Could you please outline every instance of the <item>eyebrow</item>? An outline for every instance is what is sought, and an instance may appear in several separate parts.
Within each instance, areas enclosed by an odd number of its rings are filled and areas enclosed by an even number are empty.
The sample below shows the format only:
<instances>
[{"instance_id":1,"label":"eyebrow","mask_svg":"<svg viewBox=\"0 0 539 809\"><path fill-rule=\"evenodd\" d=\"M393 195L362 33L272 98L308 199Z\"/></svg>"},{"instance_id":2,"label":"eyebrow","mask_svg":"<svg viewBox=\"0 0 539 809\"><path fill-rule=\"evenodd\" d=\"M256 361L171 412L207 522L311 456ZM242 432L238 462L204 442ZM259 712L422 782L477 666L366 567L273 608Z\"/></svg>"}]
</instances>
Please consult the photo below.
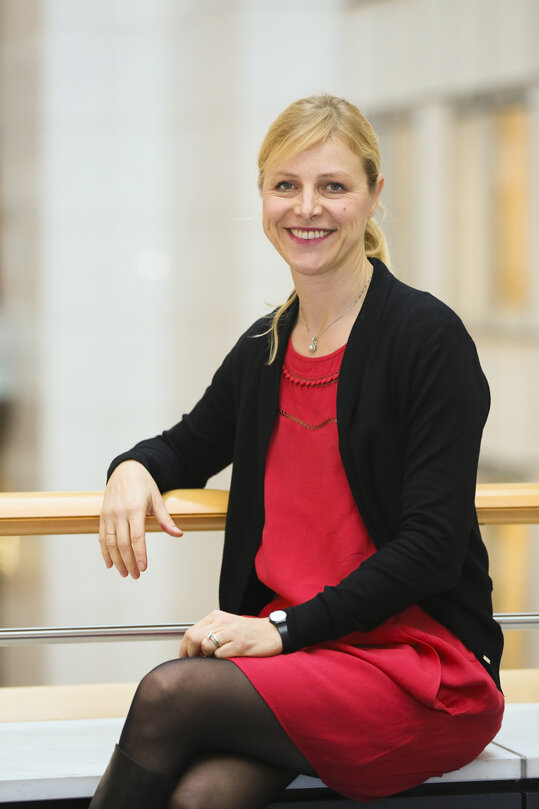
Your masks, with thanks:
<instances>
[{"instance_id":1,"label":"eyebrow","mask_svg":"<svg viewBox=\"0 0 539 809\"><path fill-rule=\"evenodd\" d=\"M325 172L317 176L320 179L324 179L333 177L338 176L343 176L349 178L350 176L346 170L342 169L336 169L330 172ZM276 172L276 176L282 175L294 179L299 179L299 175L289 172L282 170Z\"/></svg>"}]
</instances>

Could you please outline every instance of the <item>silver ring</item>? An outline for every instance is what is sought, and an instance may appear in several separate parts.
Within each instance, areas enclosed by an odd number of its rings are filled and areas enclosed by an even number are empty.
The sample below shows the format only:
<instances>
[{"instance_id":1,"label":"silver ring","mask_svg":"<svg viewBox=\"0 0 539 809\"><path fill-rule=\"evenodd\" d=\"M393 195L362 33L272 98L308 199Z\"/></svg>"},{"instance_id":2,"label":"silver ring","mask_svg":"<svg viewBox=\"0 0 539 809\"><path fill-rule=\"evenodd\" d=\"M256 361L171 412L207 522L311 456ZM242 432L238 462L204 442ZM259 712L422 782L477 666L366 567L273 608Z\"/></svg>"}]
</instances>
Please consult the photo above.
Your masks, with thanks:
<instances>
[{"instance_id":1,"label":"silver ring","mask_svg":"<svg viewBox=\"0 0 539 809\"><path fill-rule=\"evenodd\" d=\"M212 641L216 649L220 648L222 644L221 643L213 632L209 632L207 635L207 638Z\"/></svg>"}]
</instances>

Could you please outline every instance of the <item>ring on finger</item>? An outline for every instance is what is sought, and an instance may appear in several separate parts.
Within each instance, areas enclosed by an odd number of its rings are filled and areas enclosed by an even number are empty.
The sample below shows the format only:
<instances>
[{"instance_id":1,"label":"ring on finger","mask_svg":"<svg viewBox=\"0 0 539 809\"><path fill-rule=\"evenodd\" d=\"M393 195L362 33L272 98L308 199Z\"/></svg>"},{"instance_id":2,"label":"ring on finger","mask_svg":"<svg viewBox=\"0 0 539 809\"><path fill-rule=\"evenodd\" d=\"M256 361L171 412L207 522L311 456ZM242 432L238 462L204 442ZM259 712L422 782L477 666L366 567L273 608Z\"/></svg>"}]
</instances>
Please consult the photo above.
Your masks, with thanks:
<instances>
[{"instance_id":1,"label":"ring on finger","mask_svg":"<svg viewBox=\"0 0 539 809\"><path fill-rule=\"evenodd\" d=\"M116 532L114 531L107 531L106 534L109 535L116 535Z\"/></svg>"},{"instance_id":2,"label":"ring on finger","mask_svg":"<svg viewBox=\"0 0 539 809\"><path fill-rule=\"evenodd\" d=\"M222 644L213 632L209 632L206 637L214 644L215 648L216 649L220 648Z\"/></svg>"}]
</instances>

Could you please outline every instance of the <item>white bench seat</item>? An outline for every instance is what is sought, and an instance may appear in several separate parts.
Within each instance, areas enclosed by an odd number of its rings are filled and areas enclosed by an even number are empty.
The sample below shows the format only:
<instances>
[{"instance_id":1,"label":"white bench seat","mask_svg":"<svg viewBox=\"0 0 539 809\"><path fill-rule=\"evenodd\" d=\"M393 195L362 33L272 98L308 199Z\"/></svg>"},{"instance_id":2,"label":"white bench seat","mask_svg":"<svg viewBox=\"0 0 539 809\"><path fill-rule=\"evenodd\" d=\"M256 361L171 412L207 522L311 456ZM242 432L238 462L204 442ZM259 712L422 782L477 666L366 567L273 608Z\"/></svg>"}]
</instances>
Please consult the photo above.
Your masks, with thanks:
<instances>
[{"instance_id":1,"label":"white bench seat","mask_svg":"<svg viewBox=\"0 0 539 809\"><path fill-rule=\"evenodd\" d=\"M92 795L120 733L123 718L100 718L23 722L0 722L0 803L88 797ZM539 703L507 705L502 731L477 759L460 770L429 780L433 783L449 783L516 780L539 777ZM320 780L301 776L290 787L309 788L323 785Z\"/></svg>"},{"instance_id":2,"label":"white bench seat","mask_svg":"<svg viewBox=\"0 0 539 809\"><path fill-rule=\"evenodd\" d=\"M503 725L495 741L506 748L515 751L521 756L522 764L522 777L529 779L539 779L539 704L517 704L507 705Z\"/></svg>"}]
</instances>

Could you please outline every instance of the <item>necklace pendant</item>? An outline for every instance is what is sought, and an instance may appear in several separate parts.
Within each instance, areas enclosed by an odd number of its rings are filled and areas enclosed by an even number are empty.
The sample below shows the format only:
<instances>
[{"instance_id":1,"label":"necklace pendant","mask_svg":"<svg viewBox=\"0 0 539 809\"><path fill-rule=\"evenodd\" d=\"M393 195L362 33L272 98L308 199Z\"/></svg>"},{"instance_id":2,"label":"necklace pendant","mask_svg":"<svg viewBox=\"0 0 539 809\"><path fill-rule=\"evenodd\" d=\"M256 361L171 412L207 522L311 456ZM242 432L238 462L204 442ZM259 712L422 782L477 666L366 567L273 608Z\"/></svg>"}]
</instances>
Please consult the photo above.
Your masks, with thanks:
<instances>
[{"instance_id":1,"label":"necklace pendant","mask_svg":"<svg viewBox=\"0 0 539 809\"><path fill-rule=\"evenodd\" d=\"M313 353L315 353L317 349L318 339L317 337L313 337L312 340L311 344L309 346L309 350Z\"/></svg>"}]
</instances>

